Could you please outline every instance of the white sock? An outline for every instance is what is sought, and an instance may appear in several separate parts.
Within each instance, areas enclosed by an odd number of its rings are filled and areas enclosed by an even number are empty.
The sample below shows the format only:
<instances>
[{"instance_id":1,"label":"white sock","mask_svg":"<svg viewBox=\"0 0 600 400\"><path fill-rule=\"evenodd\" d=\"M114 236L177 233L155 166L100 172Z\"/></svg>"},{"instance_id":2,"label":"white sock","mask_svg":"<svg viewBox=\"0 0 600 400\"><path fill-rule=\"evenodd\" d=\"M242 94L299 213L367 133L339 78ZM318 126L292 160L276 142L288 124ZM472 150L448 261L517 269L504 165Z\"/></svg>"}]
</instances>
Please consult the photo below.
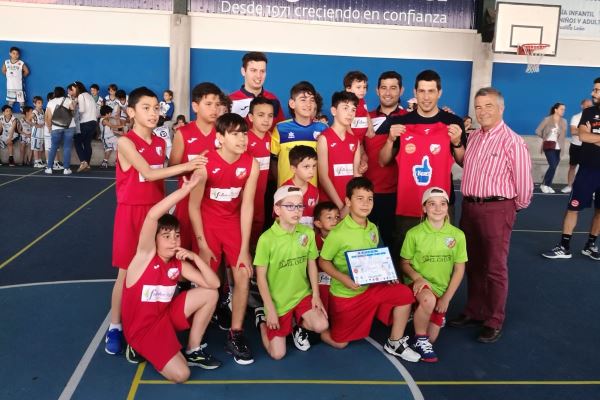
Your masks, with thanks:
<instances>
[{"instance_id":1,"label":"white sock","mask_svg":"<svg viewBox=\"0 0 600 400\"><path fill-rule=\"evenodd\" d=\"M201 349L201 347L197 347L195 348L186 350L186 354L190 354L196 351L200 351Z\"/></svg>"},{"instance_id":2,"label":"white sock","mask_svg":"<svg viewBox=\"0 0 600 400\"><path fill-rule=\"evenodd\" d=\"M122 331L122 327L121 323L115 324L111 323L109 326L109 330L115 329L119 329L117 330Z\"/></svg>"}]
</instances>

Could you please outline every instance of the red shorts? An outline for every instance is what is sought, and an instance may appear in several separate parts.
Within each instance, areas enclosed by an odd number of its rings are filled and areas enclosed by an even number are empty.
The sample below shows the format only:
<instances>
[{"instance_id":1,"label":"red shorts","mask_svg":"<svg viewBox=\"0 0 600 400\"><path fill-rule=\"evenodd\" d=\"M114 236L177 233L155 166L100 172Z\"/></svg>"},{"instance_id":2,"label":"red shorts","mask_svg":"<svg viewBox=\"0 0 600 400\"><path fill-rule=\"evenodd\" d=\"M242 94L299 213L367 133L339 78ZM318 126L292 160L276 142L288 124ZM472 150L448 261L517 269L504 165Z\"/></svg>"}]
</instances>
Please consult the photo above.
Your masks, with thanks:
<instances>
[{"instance_id":1,"label":"red shorts","mask_svg":"<svg viewBox=\"0 0 600 400\"><path fill-rule=\"evenodd\" d=\"M406 305L414 303L415 299L411 289L407 286L402 284L376 284L371 286L363 293L351 298L344 298L331 295L329 301L329 315L332 339L338 342L347 342L364 338L369 335L374 317L389 327L393 321L392 311L394 307Z\"/></svg>"},{"instance_id":2,"label":"red shorts","mask_svg":"<svg viewBox=\"0 0 600 400\"><path fill-rule=\"evenodd\" d=\"M177 337L176 332L185 330L190 328L190 323L185 314L185 303L187 292L183 292L172 299L167 309L162 314L158 315L156 320L145 333L141 332L136 334L133 338L127 338L129 344L159 371L162 371L167 363L183 348Z\"/></svg>"},{"instance_id":3,"label":"red shorts","mask_svg":"<svg viewBox=\"0 0 600 400\"><path fill-rule=\"evenodd\" d=\"M430 322L440 327L443 327L446 314L444 311L444 313L440 313L436 311L434 309L430 317ZM408 285L411 289L412 291L413 285L412 283ZM434 294L432 290L433 295L436 297L436 300L440 298ZM418 304L415 303L414 308L415 306L415 309Z\"/></svg>"},{"instance_id":4,"label":"red shorts","mask_svg":"<svg viewBox=\"0 0 600 400\"><path fill-rule=\"evenodd\" d=\"M285 337L289 335L292 331L292 317L295 317L298 325L301 323L302 317L304 314L312 309L312 294L310 294L305 297L293 308L285 314L279 317L279 321L280 329L272 330L267 327L267 336L270 341L275 337Z\"/></svg>"},{"instance_id":5,"label":"red shorts","mask_svg":"<svg viewBox=\"0 0 600 400\"><path fill-rule=\"evenodd\" d=\"M189 201L189 196L187 196L179 202L176 206L173 215L178 219L180 227L180 233L181 247L185 249L192 249L192 243L196 243L195 237L189 216L189 211L188 207Z\"/></svg>"},{"instance_id":6,"label":"red shorts","mask_svg":"<svg viewBox=\"0 0 600 400\"><path fill-rule=\"evenodd\" d=\"M122 269L127 269L136 252L140 234L143 223L149 211L153 205L137 205L117 204L115 213L113 234L112 257L112 265Z\"/></svg>"},{"instance_id":7,"label":"red shorts","mask_svg":"<svg viewBox=\"0 0 600 400\"><path fill-rule=\"evenodd\" d=\"M224 254L227 267L235 266L239 257L241 246L241 229L239 223L224 223L218 226L204 224L204 232L206 241L217 260L211 259L210 266L216 273L220 265L222 257ZM194 241L192 248L193 252L199 252L197 241ZM252 265L246 267L252 268Z\"/></svg>"},{"instance_id":8,"label":"red shorts","mask_svg":"<svg viewBox=\"0 0 600 400\"><path fill-rule=\"evenodd\" d=\"M329 294L330 285L320 284L319 285L319 292L322 303L326 312L329 313L329 302L330 292Z\"/></svg>"}]
</instances>

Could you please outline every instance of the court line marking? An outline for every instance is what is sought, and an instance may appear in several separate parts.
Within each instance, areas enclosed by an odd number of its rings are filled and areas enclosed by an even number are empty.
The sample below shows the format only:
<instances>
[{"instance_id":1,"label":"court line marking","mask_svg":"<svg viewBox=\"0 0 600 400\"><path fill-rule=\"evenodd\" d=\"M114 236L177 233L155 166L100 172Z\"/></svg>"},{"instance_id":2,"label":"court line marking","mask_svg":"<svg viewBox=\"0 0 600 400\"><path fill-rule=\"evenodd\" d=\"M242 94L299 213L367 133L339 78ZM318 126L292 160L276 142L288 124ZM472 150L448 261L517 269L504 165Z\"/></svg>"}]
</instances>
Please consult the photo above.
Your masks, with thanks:
<instances>
[{"instance_id":1,"label":"court line marking","mask_svg":"<svg viewBox=\"0 0 600 400\"><path fill-rule=\"evenodd\" d=\"M94 279L90 280L82 280L60 281L54 281L40 282L19 284L0 286L0 290L5 289L19 288L28 287L40 286L49 285L68 284L77 283L95 283L114 282L116 279Z\"/></svg>"},{"instance_id":2,"label":"court line marking","mask_svg":"<svg viewBox=\"0 0 600 400\"><path fill-rule=\"evenodd\" d=\"M0 184L0 187L2 187L11 183L21 180L25 178L30 177L42 171L42 169L39 169L28 174L22 175L17 174L13 175L8 175L2 174L2 176L17 176L18 178L4 182Z\"/></svg>"},{"instance_id":3,"label":"court line marking","mask_svg":"<svg viewBox=\"0 0 600 400\"><path fill-rule=\"evenodd\" d=\"M104 337L104 333L108 328L110 320L110 311L109 311L86 350L58 399L59 400L70 400L78 386L94 355Z\"/></svg>"},{"instance_id":4,"label":"court line marking","mask_svg":"<svg viewBox=\"0 0 600 400\"><path fill-rule=\"evenodd\" d=\"M139 387L144 370L146 366L147 362L143 362L139 364L133 379L132 382L129 393L128 392L127 400L133 400ZM163 381L169 384L171 384L171 382L169 381Z\"/></svg>"},{"instance_id":5,"label":"court line marking","mask_svg":"<svg viewBox=\"0 0 600 400\"><path fill-rule=\"evenodd\" d=\"M405 367L400 363L398 359L384 351L383 347L379 343L369 336L364 339L374 347L387 358L398 371L403 378L407 385L414 399L415 400L424 400L424 396L418 387L413 378Z\"/></svg>"},{"instance_id":6,"label":"court line marking","mask_svg":"<svg viewBox=\"0 0 600 400\"><path fill-rule=\"evenodd\" d=\"M114 186L116 182L114 182L102 190L92 197L66 216L45 232L39 236L12 256L3 262L0 266L0 270L24 253L30 248L59 227L82 209L99 197Z\"/></svg>"},{"instance_id":7,"label":"court line marking","mask_svg":"<svg viewBox=\"0 0 600 400\"><path fill-rule=\"evenodd\" d=\"M297 384L320 385L376 385L405 386L409 385L406 381L372 380L284 380L267 379L263 380L188 380L184 384L199 385L254 384ZM562 380L550 381L538 381L534 380L514 381L500 380L498 381L415 381L416 384L430 386L442 386L451 385L456 386L465 385L474 386L497 385L524 385L541 386L564 385L600 385L600 381L595 380L589 381L566 381ZM139 380L138 384L153 385L162 385L173 384L172 382L165 380Z\"/></svg>"},{"instance_id":8,"label":"court line marking","mask_svg":"<svg viewBox=\"0 0 600 400\"><path fill-rule=\"evenodd\" d=\"M0 187L5 184L27 177L31 177L35 178L44 179L56 178L61 179L74 179L103 180L115 180L114 173L112 177L94 176L68 175L66 176L58 174L54 175L32 175L39 172L42 170L38 170L31 174L24 175L14 174L0 174L0 176L18 177L20 178L0 184ZM169 178L164 181L171 182L178 182L178 179Z\"/></svg>"}]
</instances>

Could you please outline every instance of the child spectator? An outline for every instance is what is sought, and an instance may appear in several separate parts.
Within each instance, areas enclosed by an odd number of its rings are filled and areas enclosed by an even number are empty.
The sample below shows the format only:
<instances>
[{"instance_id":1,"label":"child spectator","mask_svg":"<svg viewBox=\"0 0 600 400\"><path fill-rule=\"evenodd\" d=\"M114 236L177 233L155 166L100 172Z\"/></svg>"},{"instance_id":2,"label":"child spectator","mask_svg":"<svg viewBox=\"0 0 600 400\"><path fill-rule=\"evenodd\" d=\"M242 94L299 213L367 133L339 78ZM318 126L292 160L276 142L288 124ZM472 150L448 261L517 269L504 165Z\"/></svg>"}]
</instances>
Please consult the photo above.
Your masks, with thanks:
<instances>
[{"instance_id":1,"label":"child spectator","mask_svg":"<svg viewBox=\"0 0 600 400\"><path fill-rule=\"evenodd\" d=\"M339 208L331 201L318 203L314 210L314 227L316 232L315 236L317 248L318 251L321 251L324 240L338 223L340 218ZM320 298L327 312L329 305L329 293L331 281L331 277L322 271L319 271L319 284Z\"/></svg>"},{"instance_id":2,"label":"child spectator","mask_svg":"<svg viewBox=\"0 0 600 400\"><path fill-rule=\"evenodd\" d=\"M216 272L220 266L223 257L226 265L231 270L233 277L231 328L228 334L226 350L232 354L236 363L244 365L252 363L254 359L242 331L249 290L249 284L253 271L249 248L256 185L259 173L258 163L246 152L248 127L245 119L237 114L229 113L219 117L216 123L217 139L220 144L218 149L209 151L206 156L207 179L194 188L189 197L189 215L197 241L193 251L198 251L205 261Z\"/></svg>"},{"instance_id":3,"label":"child spectator","mask_svg":"<svg viewBox=\"0 0 600 400\"><path fill-rule=\"evenodd\" d=\"M2 73L6 75L6 82L7 93L6 98L8 105L12 107L15 102L19 102L22 111L25 104L25 99L26 97L23 86L23 79L29 75L29 70L27 66L20 58L20 49L17 47L10 47L9 54L10 58L4 61L2 68Z\"/></svg>"},{"instance_id":4,"label":"child spectator","mask_svg":"<svg viewBox=\"0 0 600 400\"><path fill-rule=\"evenodd\" d=\"M176 118L176 120L173 126L172 127L173 132L175 132L185 125L187 124L187 122L185 116L180 114Z\"/></svg>"},{"instance_id":5,"label":"child spectator","mask_svg":"<svg viewBox=\"0 0 600 400\"><path fill-rule=\"evenodd\" d=\"M42 155L44 143L44 132L45 124L44 120L43 99L39 96L35 96L33 99L34 109L32 110L33 118L33 122L31 148L33 152L34 164L34 168L45 168L45 164L42 160Z\"/></svg>"},{"instance_id":6,"label":"child spectator","mask_svg":"<svg viewBox=\"0 0 600 400\"><path fill-rule=\"evenodd\" d=\"M174 206L178 200L187 195L193 186L199 182L202 173L198 170L176 191L158 203L149 210L143 222L140 232L135 255L129 264L123 292L123 324L128 344L126 358L132 362L140 362L139 355L144 357L167 379L176 383L186 382L190 374L189 366L198 366L205 369L216 369L222 364L201 349L201 341L217 300L218 277L214 273L196 254L179 246L178 225L176 218L167 213L170 207ZM174 295L180 275L197 284L196 288ZM175 332L190 329L188 344L184 356L181 352L181 345Z\"/></svg>"},{"instance_id":7,"label":"child spectator","mask_svg":"<svg viewBox=\"0 0 600 400\"><path fill-rule=\"evenodd\" d=\"M252 127L248 132L248 143L247 152L257 160L259 167L259 174L254 201L254 212L251 239L251 247L255 247L257 241L264 228L265 222L265 196L269 174L270 164L270 149L271 137L270 132L274 116L274 109L271 100L261 97L256 97L251 101L248 116Z\"/></svg>"},{"instance_id":8,"label":"child spectator","mask_svg":"<svg viewBox=\"0 0 600 400\"><path fill-rule=\"evenodd\" d=\"M342 218L348 213L344 202L346 185L353 176L360 176L359 170L360 164L360 142L350 130L358 102L357 96L353 93L344 91L333 93L331 111L334 118L333 125L322 132L317 141L319 188L319 197L321 201L333 201L340 209Z\"/></svg>"},{"instance_id":9,"label":"child spectator","mask_svg":"<svg viewBox=\"0 0 600 400\"><path fill-rule=\"evenodd\" d=\"M321 122L324 124L329 126L329 119L327 116L327 115L322 114L318 114L315 119L316 121Z\"/></svg>"},{"instance_id":10,"label":"child spectator","mask_svg":"<svg viewBox=\"0 0 600 400\"><path fill-rule=\"evenodd\" d=\"M311 182L316 174L317 168L317 154L314 148L306 145L299 145L292 148L289 153L289 157L290 169L293 174L291 178L282 184L289 185L298 187L302 190L304 210L300 222L302 224L309 227L313 227L313 216L315 207L319 201L319 191Z\"/></svg>"},{"instance_id":11,"label":"child spectator","mask_svg":"<svg viewBox=\"0 0 600 400\"><path fill-rule=\"evenodd\" d=\"M20 128L20 146L21 158L22 166L30 166L32 159L31 149L32 137L32 132L34 128L35 124L33 112L33 108L28 106L24 106L22 110L24 115L18 124Z\"/></svg>"},{"instance_id":12,"label":"child spectator","mask_svg":"<svg viewBox=\"0 0 600 400\"><path fill-rule=\"evenodd\" d=\"M344 87L346 91L354 93L358 97L359 101L356 110L356 114L351 125L352 129L352 133L356 136L361 144L366 134L369 137L374 136L374 132L372 122L370 118L367 105L364 99L366 95L368 87L368 77L363 73L359 71L350 71L345 76L343 80Z\"/></svg>"},{"instance_id":13,"label":"child spectator","mask_svg":"<svg viewBox=\"0 0 600 400\"><path fill-rule=\"evenodd\" d=\"M172 119L175 107L173 101L173 91L169 90L165 90L163 93L163 101L160 102L160 118L164 124L165 121L171 121Z\"/></svg>"},{"instance_id":14,"label":"child spectator","mask_svg":"<svg viewBox=\"0 0 600 400\"><path fill-rule=\"evenodd\" d=\"M168 162L168 158L169 159L172 147L172 142L171 131L167 125L165 125L163 121L159 118L158 125L153 131L155 135L161 138L165 141L166 149L166 156Z\"/></svg>"},{"instance_id":15,"label":"child spectator","mask_svg":"<svg viewBox=\"0 0 600 400\"><path fill-rule=\"evenodd\" d=\"M99 91L99 85L94 83L90 85L90 93L96 105L96 117L98 120L101 116L100 108L104 105L104 99L100 96Z\"/></svg>"},{"instance_id":16,"label":"child spectator","mask_svg":"<svg viewBox=\"0 0 600 400\"><path fill-rule=\"evenodd\" d=\"M110 157L113 151L117 151L118 136L117 138L116 130L119 126L111 123L112 110L111 106L103 105L100 110L101 118L100 123L101 135L101 139L104 149L104 157L100 168L108 168Z\"/></svg>"},{"instance_id":17,"label":"child spectator","mask_svg":"<svg viewBox=\"0 0 600 400\"><path fill-rule=\"evenodd\" d=\"M129 123L129 117L127 112L128 102L128 97L125 91L119 88L115 94L118 105L119 113L121 113L117 116L122 127L122 130L124 133L128 131Z\"/></svg>"},{"instance_id":18,"label":"child spectator","mask_svg":"<svg viewBox=\"0 0 600 400\"><path fill-rule=\"evenodd\" d=\"M0 122L2 129L2 133L0 137L0 148L8 148L9 160L8 159L9 166L15 166L14 155L14 143L18 140L17 123L17 119L13 115L13 111L11 105L4 105L2 108L2 116L0 116Z\"/></svg>"},{"instance_id":19,"label":"child spectator","mask_svg":"<svg viewBox=\"0 0 600 400\"><path fill-rule=\"evenodd\" d=\"M324 272L331 276L331 282L329 304L330 330L321 334L322 340L336 348L345 348L350 341L358 340L368 336L375 316L386 325L391 326L390 336L384 346L386 352L412 362L417 362L421 356L408 346L408 336L403 336L414 298L412 291L406 286L396 282L366 285L360 286L349 277L346 255L347 251L376 248L381 240L376 226L367 219L373 207L373 185L367 178L357 177L348 182L345 200L348 206L349 213L330 233L325 240L320 254L319 265Z\"/></svg>"},{"instance_id":20,"label":"child spectator","mask_svg":"<svg viewBox=\"0 0 600 400\"><path fill-rule=\"evenodd\" d=\"M163 140L153 135L152 131L158 119L159 109L157 96L145 86L132 90L127 112L134 122L133 129L119 139L116 167L116 184L117 204L114 221L112 265L118 268L118 275L113 288L111 303L111 320L105 341L105 351L109 354L117 354L122 351L121 302L127 269L135 254L141 228L148 211L164 197L164 179L200 168L207 160L199 158L177 166L163 168L165 157L165 145Z\"/></svg>"},{"instance_id":21,"label":"child spectator","mask_svg":"<svg viewBox=\"0 0 600 400\"><path fill-rule=\"evenodd\" d=\"M232 101L231 100L226 94L222 92L219 96L218 115L219 116L223 115L223 114L231 112L232 105Z\"/></svg>"},{"instance_id":22,"label":"child spectator","mask_svg":"<svg viewBox=\"0 0 600 400\"><path fill-rule=\"evenodd\" d=\"M116 94L118 87L116 84L110 84L108 87L108 95L106 95L104 100L104 104L111 107L113 110L112 117L116 119L120 119L121 111L119 107L119 103Z\"/></svg>"},{"instance_id":23,"label":"child spectator","mask_svg":"<svg viewBox=\"0 0 600 400\"><path fill-rule=\"evenodd\" d=\"M306 145L316 149L316 142L318 135L328 127L324 123L313 121L316 111L316 104L315 97L317 93L313 85L305 80L296 84L291 88L290 93L289 108L293 118L278 123L272 133L271 148L272 157L277 160L277 181L279 187L293 176L288 155L292 148L298 145ZM311 183L316 186L317 184L316 172L311 179Z\"/></svg>"},{"instance_id":24,"label":"child spectator","mask_svg":"<svg viewBox=\"0 0 600 400\"><path fill-rule=\"evenodd\" d=\"M51 132L50 125L46 124L45 119L45 111L44 114L44 145L46 161L46 168L52 168L52 170L63 170L64 168L61 161L62 155L61 157L60 149L56 149L55 158L52 166L48 165L49 156L51 148ZM46 98L48 104L55 97L53 92L48 92Z\"/></svg>"},{"instance_id":25,"label":"child spectator","mask_svg":"<svg viewBox=\"0 0 600 400\"><path fill-rule=\"evenodd\" d=\"M254 262L256 269L258 286L264 305L255 310L257 328L259 329L264 347L273 359L278 360L284 357L286 352L286 338L292 331L292 319L296 319L296 326L293 330L294 345L301 351L307 351L310 347L307 329L319 333L328 328L327 314L321 301L318 286L318 273L315 259L318 257L314 231L299 224L303 207L301 190L297 187L284 185L274 193L274 211L278 218L269 230L262 234L258 242Z\"/></svg>"},{"instance_id":26,"label":"child spectator","mask_svg":"<svg viewBox=\"0 0 600 400\"><path fill-rule=\"evenodd\" d=\"M427 362L437 362L438 358L432 345L436 340L443 325L449 304L460 284L464 274L467 257L465 236L463 232L450 224L448 214L449 197L444 190L438 187L431 187L423 194L422 201L425 220L408 231L401 250L402 268L405 283L413 289L417 304L413 320L415 331L413 347L421 356L421 360Z\"/></svg>"}]
</instances>

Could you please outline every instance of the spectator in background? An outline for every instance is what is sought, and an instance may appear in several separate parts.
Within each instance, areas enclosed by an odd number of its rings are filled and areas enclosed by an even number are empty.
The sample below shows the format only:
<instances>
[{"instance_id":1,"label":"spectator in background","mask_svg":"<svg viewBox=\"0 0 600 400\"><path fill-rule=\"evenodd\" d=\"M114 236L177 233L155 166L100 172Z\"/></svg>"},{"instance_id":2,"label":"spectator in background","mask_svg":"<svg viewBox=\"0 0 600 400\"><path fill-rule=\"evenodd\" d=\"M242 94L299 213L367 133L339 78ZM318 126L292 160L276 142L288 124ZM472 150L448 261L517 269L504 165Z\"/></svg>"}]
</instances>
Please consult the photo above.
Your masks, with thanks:
<instances>
[{"instance_id":1,"label":"spectator in background","mask_svg":"<svg viewBox=\"0 0 600 400\"><path fill-rule=\"evenodd\" d=\"M571 144L569 148L569 165L567 185L560 191L563 193L571 193L575 176L579 163L582 143L579 138L578 127L582 112L585 109L592 106L592 101L589 99L585 99L581 101L580 106L582 111L574 115L573 116L570 121L570 131L572 136L571 140Z\"/></svg>"},{"instance_id":2,"label":"spectator in background","mask_svg":"<svg viewBox=\"0 0 600 400\"><path fill-rule=\"evenodd\" d=\"M472 124L472 119L471 117L467 115L468 116L463 117L463 121L465 129L467 136L472 132L475 130L475 129Z\"/></svg>"},{"instance_id":3,"label":"spectator in background","mask_svg":"<svg viewBox=\"0 0 600 400\"><path fill-rule=\"evenodd\" d=\"M549 165L539 189L544 193L555 193L551 186L557 167L560 161L560 155L561 151L564 147L567 130L567 123L564 117L565 105L561 103L555 103L551 108L548 116L544 118L536 129L536 135L542 138L542 150L545 155Z\"/></svg>"},{"instance_id":4,"label":"spectator in background","mask_svg":"<svg viewBox=\"0 0 600 400\"><path fill-rule=\"evenodd\" d=\"M61 105L70 110L74 110L76 104L68 98L63 87L55 87L53 99L48 102L45 115L46 124L50 130L51 136L51 146L47 162L47 167L44 172L51 175L53 171L52 165L53 165L58 148L63 144L64 158L64 164L63 175L70 175L72 172L70 168L72 142L75 130L75 119L72 118L68 127L63 127L55 125L52 120L53 113L57 107Z\"/></svg>"},{"instance_id":5,"label":"spectator in background","mask_svg":"<svg viewBox=\"0 0 600 400\"><path fill-rule=\"evenodd\" d=\"M163 100L159 104L160 109L159 126L161 126L167 121L171 121L173 117L175 107L173 101L173 90L165 90L163 93Z\"/></svg>"},{"instance_id":6,"label":"spectator in background","mask_svg":"<svg viewBox=\"0 0 600 400\"><path fill-rule=\"evenodd\" d=\"M90 164L92 153L92 148L91 143L97 131L97 121L96 117L97 113L96 109L97 103L92 96L87 90L83 83L77 81L68 86L69 95L76 98L76 103L79 116L80 133L74 136L75 149L80 160L80 165L77 172L83 172L91 169Z\"/></svg>"},{"instance_id":7,"label":"spectator in background","mask_svg":"<svg viewBox=\"0 0 600 400\"><path fill-rule=\"evenodd\" d=\"M176 119L175 123L172 128L172 131L175 132L182 127L187 124L187 122L185 116L180 114L180 115L177 116Z\"/></svg>"},{"instance_id":8,"label":"spectator in background","mask_svg":"<svg viewBox=\"0 0 600 400\"><path fill-rule=\"evenodd\" d=\"M232 101L229 96L222 92L219 96L219 101L217 115L220 116L231 112L232 106Z\"/></svg>"},{"instance_id":9,"label":"spectator in background","mask_svg":"<svg viewBox=\"0 0 600 400\"><path fill-rule=\"evenodd\" d=\"M29 70L27 66L20 58L20 49L17 47L11 47L9 51L10 58L4 61L2 68L2 73L6 75L6 84L7 92L6 99L11 108L15 102L19 102L21 111L25 105L25 94L23 86L23 79L29 75Z\"/></svg>"}]
</instances>

